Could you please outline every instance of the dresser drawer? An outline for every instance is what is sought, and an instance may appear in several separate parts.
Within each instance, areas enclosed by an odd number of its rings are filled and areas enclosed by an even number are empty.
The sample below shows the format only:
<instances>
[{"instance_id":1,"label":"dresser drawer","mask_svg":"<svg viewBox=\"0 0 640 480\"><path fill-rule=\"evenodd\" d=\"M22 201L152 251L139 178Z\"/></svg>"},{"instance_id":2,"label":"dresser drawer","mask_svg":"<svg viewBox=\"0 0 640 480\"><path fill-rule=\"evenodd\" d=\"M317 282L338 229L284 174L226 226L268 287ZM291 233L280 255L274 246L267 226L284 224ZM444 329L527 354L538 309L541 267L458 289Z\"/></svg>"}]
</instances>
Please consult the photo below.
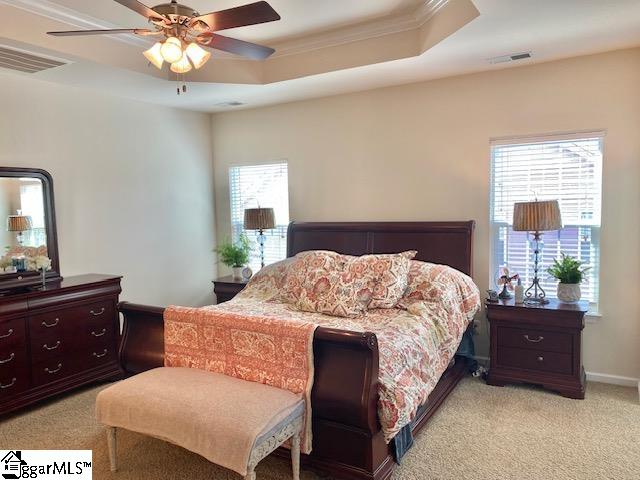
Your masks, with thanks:
<instances>
[{"instance_id":1,"label":"dresser drawer","mask_svg":"<svg viewBox=\"0 0 640 480\"><path fill-rule=\"evenodd\" d=\"M77 361L68 356L59 356L61 357L54 358L36 363L33 364L32 369L32 378L34 386L38 386L57 381L78 372L78 371L87 367L82 365Z\"/></svg>"},{"instance_id":2,"label":"dresser drawer","mask_svg":"<svg viewBox=\"0 0 640 480\"><path fill-rule=\"evenodd\" d=\"M113 302L109 301L102 301L85 305L77 308L81 317L92 325L102 324L106 321L113 322L115 311Z\"/></svg>"},{"instance_id":3,"label":"dresser drawer","mask_svg":"<svg viewBox=\"0 0 640 480\"><path fill-rule=\"evenodd\" d=\"M519 348L538 350L549 352L556 352L570 354L572 353L572 335L567 333L562 333L537 329L523 328L514 328L502 326L498 328L497 335L498 345Z\"/></svg>"},{"instance_id":4,"label":"dresser drawer","mask_svg":"<svg viewBox=\"0 0 640 480\"><path fill-rule=\"evenodd\" d=\"M53 360L65 355L72 353L74 349L68 336L59 336L51 335L50 338L38 341L32 339L31 346L31 355L34 362L39 362Z\"/></svg>"},{"instance_id":5,"label":"dresser drawer","mask_svg":"<svg viewBox=\"0 0 640 480\"><path fill-rule=\"evenodd\" d=\"M29 363L27 357L26 349L23 344L9 351L6 351L0 355L0 403L7 397L10 397L12 393L24 390L30 386Z\"/></svg>"},{"instance_id":6,"label":"dresser drawer","mask_svg":"<svg viewBox=\"0 0 640 480\"><path fill-rule=\"evenodd\" d=\"M573 372L572 365L573 355L554 352L550 352L539 350L515 348L511 347L498 347L497 358L499 367L516 368L544 372L571 375Z\"/></svg>"},{"instance_id":7,"label":"dresser drawer","mask_svg":"<svg viewBox=\"0 0 640 480\"><path fill-rule=\"evenodd\" d=\"M6 322L0 323L0 358L2 353L10 350L16 346L24 345L26 340L25 318L19 318Z\"/></svg>"},{"instance_id":8,"label":"dresser drawer","mask_svg":"<svg viewBox=\"0 0 640 480\"><path fill-rule=\"evenodd\" d=\"M23 365L19 368L7 369L0 369L0 403L11 398L16 394L30 388L30 380L28 367Z\"/></svg>"},{"instance_id":9,"label":"dresser drawer","mask_svg":"<svg viewBox=\"0 0 640 480\"><path fill-rule=\"evenodd\" d=\"M62 338L64 334L72 325L73 320L69 310L62 310L54 312L30 316L29 321L29 328L31 343L32 345L41 343Z\"/></svg>"},{"instance_id":10,"label":"dresser drawer","mask_svg":"<svg viewBox=\"0 0 640 480\"><path fill-rule=\"evenodd\" d=\"M117 361L117 347L111 338L109 341L98 341L89 346L87 350L83 351L82 356L78 359L84 366L84 368L96 368Z\"/></svg>"}]
</instances>

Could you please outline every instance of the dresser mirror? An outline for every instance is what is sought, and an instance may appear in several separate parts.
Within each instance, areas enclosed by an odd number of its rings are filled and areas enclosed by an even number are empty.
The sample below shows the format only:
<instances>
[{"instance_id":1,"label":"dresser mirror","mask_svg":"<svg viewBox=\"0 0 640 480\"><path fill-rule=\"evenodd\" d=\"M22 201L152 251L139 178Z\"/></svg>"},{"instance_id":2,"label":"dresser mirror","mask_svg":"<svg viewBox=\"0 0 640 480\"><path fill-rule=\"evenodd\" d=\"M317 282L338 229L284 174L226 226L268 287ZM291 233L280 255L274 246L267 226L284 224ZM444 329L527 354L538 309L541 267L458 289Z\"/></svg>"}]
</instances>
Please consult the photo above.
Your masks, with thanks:
<instances>
[{"instance_id":1,"label":"dresser mirror","mask_svg":"<svg viewBox=\"0 0 640 480\"><path fill-rule=\"evenodd\" d=\"M51 261L51 268L45 273L47 282L60 280L52 179L49 173L43 170L23 168L0 167L0 292L4 293L18 289L33 288L42 284L42 273L36 269L47 261L42 257L48 257Z\"/></svg>"}]
</instances>

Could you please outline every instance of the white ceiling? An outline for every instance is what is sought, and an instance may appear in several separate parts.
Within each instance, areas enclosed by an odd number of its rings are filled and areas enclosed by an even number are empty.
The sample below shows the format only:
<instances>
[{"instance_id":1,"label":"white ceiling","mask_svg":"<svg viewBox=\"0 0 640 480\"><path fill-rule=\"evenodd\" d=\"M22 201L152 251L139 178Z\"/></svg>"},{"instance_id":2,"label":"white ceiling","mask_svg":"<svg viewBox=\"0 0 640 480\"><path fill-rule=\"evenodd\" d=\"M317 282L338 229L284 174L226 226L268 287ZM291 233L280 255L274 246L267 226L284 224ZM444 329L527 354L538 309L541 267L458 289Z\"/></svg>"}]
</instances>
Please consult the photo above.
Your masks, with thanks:
<instances>
[{"instance_id":1,"label":"white ceiling","mask_svg":"<svg viewBox=\"0 0 640 480\"><path fill-rule=\"evenodd\" d=\"M98 89L109 93L159 104L204 111L219 111L228 109L217 104L237 100L246 104L245 108L368 89L477 71L508 67L640 45L640 0L472 0L480 15L449 36L421 54L397 55L397 59L309 74L290 75L290 80L268 82L257 63L223 59L206 67L223 80L190 83L188 95L177 96L173 85L146 64L140 53L143 47L132 39L124 41L108 37L87 39L51 39L42 32L52 29L88 28L88 21L102 25L127 27L144 26L145 20L110 0L0 0L0 14L4 19L0 43L72 60L73 64L32 75L45 80ZM308 53L295 58L297 63L318 53L308 46L357 39L366 34L371 36L387 34L408 24L407 20L419 7L444 1L388 0L269 0L284 19L279 22L226 31L225 35L272 45L280 52L306 45ZM202 13L244 4L251 0L193 0L188 3ZM64 21L43 16L42 9L24 10L27 3L66 7ZM488 58L531 50L533 59L492 66ZM336 49L321 50L325 62L330 61ZM268 59L276 65L290 57ZM469 0L448 0L450 4ZM88 52L96 59L90 62ZM344 44L343 51L352 44Z\"/></svg>"}]
</instances>

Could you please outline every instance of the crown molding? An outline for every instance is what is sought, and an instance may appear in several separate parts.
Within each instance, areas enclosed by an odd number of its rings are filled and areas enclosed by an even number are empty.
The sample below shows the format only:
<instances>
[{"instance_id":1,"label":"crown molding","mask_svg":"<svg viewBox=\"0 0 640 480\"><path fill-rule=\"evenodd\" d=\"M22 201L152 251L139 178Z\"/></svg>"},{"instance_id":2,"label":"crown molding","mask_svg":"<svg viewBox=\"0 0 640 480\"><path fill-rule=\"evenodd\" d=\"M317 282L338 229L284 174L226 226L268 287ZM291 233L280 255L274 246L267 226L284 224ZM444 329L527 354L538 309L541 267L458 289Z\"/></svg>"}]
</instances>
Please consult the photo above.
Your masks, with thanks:
<instances>
[{"instance_id":1,"label":"crown molding","mask_svg":"<svg viewBox=\"0 0 640 480\"><path fill-rule=\"evenodd\" d=\"M346 44L407 31L419 28L427 22L442 8L451 0L424 0L417 9L394 16L389 16L366 22L342 27L313 35L302 35L292 39L270 44L276 51L271 58L275 58L306 53L312 51ZM103 29L120 28L122 27L90 16L73 9L62 6L50 0L0 0L0 4L4 4L17 8L81 29ZM124 43L146 48L149 44L148 40L131 35L106 35L106 37ZM224 58L237 58L237 56L223 52L217 52L215 57Z\"/></svg>"},{"instance_id":2,"label":"crown molding","mask_svg":"<svg viewBox=\"0 0 640 480\"><path fill-rule=\"evenodd\" d=\"M4 4L30 12L79 29L104 29L121 28L123 27L90 16L48 0L0 0L0 4ZM145 47L150 44L147 40L131 35L120 35L105 35L105 37L127 44Z\"/></svg>"},{"instance_id":3,"label":"crown molding","mask_svg":"<svg viewBox=\"0 0 640 480\"><path fill-rule=\"evenodd\" d=\"M271 45L276 51L271 58L300 54L325 48L333 47L363 40L389 35L419 28L427 22L442 8L451 0L426 0L415 10L391 17L386 17L343 27L309 36L303 35L293 39L280 42L276 42Z\"/></svg>"}]
</instances>

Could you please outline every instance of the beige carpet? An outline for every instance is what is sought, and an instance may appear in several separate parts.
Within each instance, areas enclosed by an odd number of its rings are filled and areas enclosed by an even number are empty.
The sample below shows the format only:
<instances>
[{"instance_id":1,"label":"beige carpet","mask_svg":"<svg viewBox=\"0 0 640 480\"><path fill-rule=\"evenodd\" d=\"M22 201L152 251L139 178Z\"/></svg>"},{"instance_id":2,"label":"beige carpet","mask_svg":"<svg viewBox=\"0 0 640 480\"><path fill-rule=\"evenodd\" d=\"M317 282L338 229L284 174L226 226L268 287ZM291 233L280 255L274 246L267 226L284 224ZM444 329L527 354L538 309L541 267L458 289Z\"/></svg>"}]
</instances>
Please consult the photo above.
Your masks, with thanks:
<instances>
[{"instance_id":1,"label":"beige carpet","mask_svg":"<svg viewBox=\"0 0 640 480\"><path fill-rule=\"evenodd\" d=\"M570 400L529 387L489 387L479 380L468 378L461 383L418 437L416 444L394 475L394 480L452 479L495 480L548 479L640 479L640 407L637 389L593 383L588 385L586 401ZM109 472L104 433L93 419L94 399L101 386L67 396L0 421L0 449L93 449L94 479L139 480L153 479L236 480L241 477L210 464L196 455L160 441L125 432L119 437L119 472L113 475ZM291 479L289 464L281 459L269 458L260 464L257 471L259 480ZM303 479L314 480L322 477L304 470Z\"/></svg>"}]
</instances>

